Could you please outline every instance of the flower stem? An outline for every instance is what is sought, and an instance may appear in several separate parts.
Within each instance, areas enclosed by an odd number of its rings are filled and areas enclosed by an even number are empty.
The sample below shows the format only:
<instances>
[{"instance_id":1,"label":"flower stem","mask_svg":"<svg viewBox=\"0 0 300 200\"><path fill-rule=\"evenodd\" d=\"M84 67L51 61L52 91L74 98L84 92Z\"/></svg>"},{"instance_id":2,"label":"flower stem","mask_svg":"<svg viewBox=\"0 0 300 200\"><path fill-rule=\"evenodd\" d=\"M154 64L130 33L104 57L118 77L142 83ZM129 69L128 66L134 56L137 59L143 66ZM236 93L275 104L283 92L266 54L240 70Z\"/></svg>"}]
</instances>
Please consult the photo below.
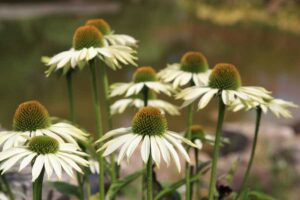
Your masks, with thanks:
<instances>
[{"instance_id":1,"label":"flower stem","mask_svg":"<svg viewBox=\"0 0 300 200\"><path fill-rule=\"evenodd\" d=\"M251 169L253 162L254 157L257 143L259 130L261 119L262 111L260 107L257 107L256 113L256 117L255 132L252 146L250 158L246 169L240 189L235 199L235 200L239 200L238 199L245 188L247 182Z\"/></svg>"},{"instance_id":2,"label":"flower stem","mask_svg":"<svg viewBox=\"0 0 300 200\"><path fill-rule=\"evenodd\" d=\"M72 71L71 71L66 75L67 87L68 95L69 107L70 119L73 124L75 123L75 112L74 99L73 90ZM84 200L84 183L82 180L82 176L80 173L76 172L77 182L79 190L80 196L79 200Z\"/></svg>"},{"instance_id":3,"label":"flower stem","mask_svg":"<svg viewBox=\"0 0 300 200\"><path fill-rule=\"evenodd\" d=\"M42 200L42 191L43 183L44 173L45 169L43 168L40 174L36 180L32 183L33 195L32 193L33 199L34 200Z\"/></svg>"},{"instance_id":4,"label":"flower stem","mask_svg":"<svg viewBox=\"0 0 300 200\"><path fill-rule=\"evenodd\" d=\"M145 85L142 91L143 95L144 106L145 108L148 104L148 96L149 90ZM143 176L142 177L142 200L146 199L143 197L145 197L144 193L144 189L146 185L145 182L146 182L147 174ZM152 169L153 171L153 168Z\"/></svg>"},{"instance_id":5,"label":"flower stem","mask_svg":"<svg viewBox=\"0 0 300 200\"><path fill-rule=\"evenodd\" d=\"M217 173L217 164L219 156L220 145L222 128L225 114L225 105L222 100L222 98L223 97L219 96L219 106L218 119L216 132L215 139L214 147L212 164L210 180L209 187L209 200L213 200L214 198L215 189L217 176L216 171Z\"/></svg>"},{"instance_id":6,"label":"flower stem","mask_svg":"<svg viewBox=\"0 0 300 200\"><path fill-rule=\"evenodd\" d=\"M10 186L5 176L6 175L2 175L0 176L4 185L5 185L6 191L8 195L10 200L14 200L15 199L14 194L13 194Z\"/></svg>"},{"instance_id":7,"label":"flower stem","mask_svg":"<svg viewBox=\"0 0 300 200\"><path fill-rule=\"evenodd\" d=\"M191 168L190 164L186 162L186 173L185 171L186 179L186 200L191 200L192 198L192 187L190 179L191 175ZM187 127L187 139L190 140L191 140L191 128L193 121L193 115L194 103L193 103L188 106L188 110Z\"/></svg>"},{"instance_id":8,"label":"flower stem","mask_svg":"<svg viewBox=\"0 0 300 200\"><path fill-rule=\"evenodd\" d=\"M102 127L101 114L101 110L99 100L99 96L97 84L96 68L94 59L90 63L91 79L92 91L93 97L93 101L96 118L96 137L97 139L101 137L103 134ZM104 172L105 172L104 167L104 160L102 156L100 154L98 158L99 164L99 198L100 200L104 200L105 193Z\"/></svg>"},{"instance_id":9,"label":"flower stem","mask_svg":"<svg viewBox=\"0 0 300 200\"><path fill-rule=\"evenodd\" d=\"M194 150L195 164L195 171L193 175L196 175L198 172L199 160L198 156L199 154L199 150L195 148ZM195 189L196 187L195 195L195 199L201 199L200 188L200 178L196 181L195 182Z\"/></svg>"},{"instance_id":10,"label":"flower stem","mask_svg":"<svg viewBox=\"0 0 300 200\"><path fill-rule=\"evenodd\" d=\"M103 89L104 93L105 103L108 125L108 129L111 130L112 130L113 127L112 118L110 105L109 92L109 82L106 68L108 68L105 66L101 66L102 71L101 72L103 84ZM115 156L112 154L110 157L110 167L111 179L112 183L116 181L117 179L117 167L115 161Z\"/></svg>"},{"instance_id":11,"label":"flower stem","mask_svg":"<svg viewBox=\"0 0 300 200\"><path fill-rule=\"evenodd\" d=\"M152 180L153 176L152 171L153 169L152 164L152 160L151 153L150 153L147 164L147 200L152 200L153 198L152 183L153 185Z\"/></svg>"}]
</instances>

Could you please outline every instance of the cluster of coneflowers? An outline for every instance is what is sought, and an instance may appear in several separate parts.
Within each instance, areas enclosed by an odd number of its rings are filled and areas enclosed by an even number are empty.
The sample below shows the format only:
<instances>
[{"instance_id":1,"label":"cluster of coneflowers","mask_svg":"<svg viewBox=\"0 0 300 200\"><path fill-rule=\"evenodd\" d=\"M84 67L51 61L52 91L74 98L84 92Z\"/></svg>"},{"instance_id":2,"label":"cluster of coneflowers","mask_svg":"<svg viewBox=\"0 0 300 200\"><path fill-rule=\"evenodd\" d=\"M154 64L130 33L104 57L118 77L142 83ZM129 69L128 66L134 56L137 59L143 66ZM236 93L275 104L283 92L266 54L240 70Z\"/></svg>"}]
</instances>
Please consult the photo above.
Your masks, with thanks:
<instances>
[{"instance_id":1,"label":"cluster of coneflowers","mask_svg":"<svg viewBox=\"0 0 300 200\"><path fill-rule=\"evenodd\" d=\"M261 116L269 110L279 117L290 118L291 114L287 108L298 106L290 102L274 98L269 91L261 87L244 86L238 70L234 65L225 63L216 64L211 70L204 55L199 52L188 52L183 55L180 62L169 65L158 73L150 66L138 67L134 73L131 81L127 83L117 83L110 85L107 74L107 67L117 71L126 65L136 66L136 55L137 41L131 36L114 33L108 23L102 19L89 20L75 31L71 48L52 57L44 57L43 61L47 65L46 77L56 73L66 78L67 82L68 102L70 113L69 121L56 120L50 117L46 108L37 101L30 101L22 103L17 107L13 120L13 130L0 132L0 143L2 150L0 154L0 170L2 174L19 164L19 171L31 165L33 196L33 200L41 200L44 176L51 180L56 175L60 180L64 174L77 178L79 195L80 200L91 198L91 191L89 177L91 173L99 174L99 183L98 200L114 199L115 195L111 195L110 190L126 186L125 181L120 184L116 184L121 179L117 165L121 165L125 157L129 160L135 151L139 149L141 159L146 166L142 170L143 181L142 185L146 185L146 200L161 199L185 183L185 196L187 200L191 200L193 196L192 192L193 182L198 187L197 181L199 172L191 167L197 168L199 160L198 154L204 142L213 146L213 156L210 168L211 173L209 182L208 195L209 200L215 199L218 195L216 191L217 169L220 145L228 141L222 137L222 127L226 109L234 112L242 110L256 110L257 114L256 125L252 150L248 165L241 188L236 194L235 199L239 198L245 187L254 157ZM94 106L96 126L96 134L91 135L79 127L76 123L76 109L74 105L73 86L72 77L86 68L90 69L92 102ZM164 163L168 166L175 165L179 173L182 168L180 160L181 156L186 161L185 170L185 181L176 183L176 187L163 189L159 192L154 192L153 187L154 170ZM217 99L219 112L215 136L207 135L200 125L193 125L194 104L199 98L198 110L204 109L212 99ZM184 134L179 133L169 130L168 124L165 114L180 115L180 109L187 107L188 115L186 121ZM112 115L122 113L129 107L133 107L137 112L133 117L131 126L113 129ZM105 108L107 112L107 125L110 130L104 134L99 94L100 89L104 91ZM156 98L162 94L184 100L184 104L180 108L166 101ZM107 192L105 188L105 175L107 171L110 176L110 187ZM193 163L189 157L193 148L195 158ZM8 188L8 195L10 199L14 199L14 195ZM124 97L111 104L111 98ZM101 88L98 88L98 77L101 81ZM145 197L136 197L137 200Z\"/></svg>"}]
</instances>

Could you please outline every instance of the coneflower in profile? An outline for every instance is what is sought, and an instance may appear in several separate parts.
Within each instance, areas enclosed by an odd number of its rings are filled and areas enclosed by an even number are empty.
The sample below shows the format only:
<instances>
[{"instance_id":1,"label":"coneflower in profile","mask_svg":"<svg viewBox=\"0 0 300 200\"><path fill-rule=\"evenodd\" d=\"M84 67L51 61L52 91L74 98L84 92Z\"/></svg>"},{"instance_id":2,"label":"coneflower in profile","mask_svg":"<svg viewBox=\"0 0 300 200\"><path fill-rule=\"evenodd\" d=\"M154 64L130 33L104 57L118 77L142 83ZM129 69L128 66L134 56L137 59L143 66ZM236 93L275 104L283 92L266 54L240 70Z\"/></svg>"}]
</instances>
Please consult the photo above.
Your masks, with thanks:
<instances>
[{"instance_id":1,"label":"coneflower in profile","mask_svg":"<svg viewBox=\"0 0 300 200\"><path fill-rule=\"evenodd\" d=\"M125 156L129 159L140 144L141 144L141 152L140 150L141 157L144 163L147 163L148 195L148 199L152 199L152 159L158 168L163 160L169 167L172 159L173 159L179 172L181 169L179 158L180 153L188 163L190 159L182 144L185 143L191 146L197 147L195 144L176 133L168 130L167 121L165 117L158 108L150 107L144 107L137 112L132 121L132 126L127 128L121 128L110 131L103 136L97 143L104 142L98 151L104 150L102 156L107 156L119 149L120 149L117 161L118 161L119 165Z\"/></svg>"},{"instance_id":2,"label":"coneflower in profile","mask_svg":"<svg viewBox=\"0 0 300 200\"><path fill-rule=\"evenodd\" d=\"M111 29L111 27L107 21L101 18L96 18L98 19L93 19L87 20L85 25L89 25L94 26L102 33L104 37L104 41L107 46L112 45L121 45L125 46L134 47L137 45L137 40L131 36L124 34L115 34L115 31Z\"/></svg>"},{"instance_id":3,"label":"coneflower in profile","mask_svg":"<svg viewBox=\"0 0 300 200\"><path fill-rule=\"evenodd\" d=\"M13 131L4 131L0 132L0 144L3 148L5 150L10 148L16 146L23 144L27 140L23 137L27 137L41 136L43 135L51 137L55 139L61 143L71 143L78 146L77 140L83 142L87 141L89 134L85 133L76 127L70 124L64 122L52 123L49 114L47 110L40 102L36 101L26 101L28 102L21 103L16 110L13 121Z\"/></svg>"}]
</instances>

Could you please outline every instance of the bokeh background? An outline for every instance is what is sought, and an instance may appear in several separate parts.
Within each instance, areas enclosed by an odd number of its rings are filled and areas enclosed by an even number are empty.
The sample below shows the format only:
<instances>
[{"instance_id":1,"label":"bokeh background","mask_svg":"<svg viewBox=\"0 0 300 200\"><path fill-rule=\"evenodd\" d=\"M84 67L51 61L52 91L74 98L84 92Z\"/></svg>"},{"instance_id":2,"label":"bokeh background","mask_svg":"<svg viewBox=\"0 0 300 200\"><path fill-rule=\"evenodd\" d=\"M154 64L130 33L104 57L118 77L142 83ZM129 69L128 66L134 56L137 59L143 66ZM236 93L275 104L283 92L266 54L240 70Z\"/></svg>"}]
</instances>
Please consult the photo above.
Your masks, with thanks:
<instances>
[{"instance_id":1,"label":"bokeh background","mask_svg":"<svg viewBox=\"0 0 300 200\"><path fill-rule=\"evenodd\" d=\"M88 19L102 17L109 22L116 33L130 34L139 40L139 66L150 65L158 70L164 68L167 63L177 62L183 53L189 50L201 51L205 54L211 67L220 62L229 62L235 64L240 71L244 85L258 85L268 88L277 97L300 104L300 95L299 91L300 77L300 0L184 0L126 0L122 1L64 0L49 1L45 0L1 0L0 5L0 123L3 128L10 129L14 112L18 104L27 100L37 99L47 107L51 115L64 118L68 117L66 85L64 78L53 76L47 79L44 75L45 67L40 61L42 56L51 56L59 52L70 48L74 30ZM292 120L278 120L270 114L264 116L258 151L250 183L251 187L265 192L279 199L297 200L300 186L300 112L296 109ZM225 127L226 136L234 139L232 145L224 148L219 174L225 173L238 159L239 165L231 185L234 189L238 188L249 153L251 143L255 113L231 113L227 112ZM92 133L95 128L91 99L89 70L85 70L75 76L75 90L77 122ZM195 115L195 123L202 124L209 132L213 132L217 114L216 108L213 104L205 110ZM132 66L115 72L109 71L110 82L129 81L134 70ZM168 117L170 130L184 131L185 110L180 117ZM128 126L135 111L131 110L125 114L114 117L114 127ZM179 176L173 173L170 179L163 169L157 173L162 181L176 180ZM132 186L126 193L138 192L138 188ZM169 99L178 105L182 103Z\"/></svg>"}]
</instances>

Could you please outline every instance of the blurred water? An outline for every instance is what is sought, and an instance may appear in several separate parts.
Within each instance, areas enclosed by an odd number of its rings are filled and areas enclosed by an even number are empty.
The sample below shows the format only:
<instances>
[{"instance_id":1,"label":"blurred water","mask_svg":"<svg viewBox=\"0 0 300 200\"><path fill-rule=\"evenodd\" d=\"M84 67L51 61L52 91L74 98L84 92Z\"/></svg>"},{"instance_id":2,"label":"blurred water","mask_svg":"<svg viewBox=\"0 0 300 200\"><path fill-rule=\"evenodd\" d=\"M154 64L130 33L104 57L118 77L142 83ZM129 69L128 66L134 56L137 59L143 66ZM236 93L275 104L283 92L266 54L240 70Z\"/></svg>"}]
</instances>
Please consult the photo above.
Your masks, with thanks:
<instances>
[{"instance_id":1,"label":"blurred water","mask_svg":"<svg viewBox=\"0 0 300 200\"><path fill-rule=\"evenodd\" d=\"M300 65L300 43L299 36L289 34L260 26L250 26L222 27L210 24L196 19L183 9L174 3L166 2L155 3L123 5L118 12L110 14L102 14L82 15L78 14L56 15L19 20L0 21L0 66L1 70L0 89L0 122L5 128L10 128L14 111L17 105L23 101L34 99L41 101L48 108L51 115L67 118L68 113L66 85L63 77L57 77L45 78L44 73L45 68L40 61L40 57L46 55L52 55L70 47L73 33L76 28L81 25L89 18L102 17L106 19L117 33L127 33L139 39L139 65L151 65L158 69L164 68L166 64L178 61L183 53L189 50L198 50L203 52L208 58L211 67L220 62L228 62L233 63L240 69L244 85L260 85L272 90L277 97L300 103L299 85ZM92 131L95 126L90 93L90 78L88 68L75 76L75 89L77 121L84 127ZM211 125L215 122L216 112L212 104L206 111L197 114L194 122ZM129 81L134 67L130 67L116 72L109 71L110 82L123 81ZM114 122L114 127L128 126L133 112L128 112L127 114L116 116ZM183 112L183 117L170 117L170 125L173 130L182 130L185 125L182 120L185 116ZM253 115L246 116L242 114L228 114L228 120L243 119L251 119ZM274 120L273 116L268 120ZM300 117L295 111L296 116ZM178 105L182 102L176 102Z\"/></svg>"}]
</instances>

